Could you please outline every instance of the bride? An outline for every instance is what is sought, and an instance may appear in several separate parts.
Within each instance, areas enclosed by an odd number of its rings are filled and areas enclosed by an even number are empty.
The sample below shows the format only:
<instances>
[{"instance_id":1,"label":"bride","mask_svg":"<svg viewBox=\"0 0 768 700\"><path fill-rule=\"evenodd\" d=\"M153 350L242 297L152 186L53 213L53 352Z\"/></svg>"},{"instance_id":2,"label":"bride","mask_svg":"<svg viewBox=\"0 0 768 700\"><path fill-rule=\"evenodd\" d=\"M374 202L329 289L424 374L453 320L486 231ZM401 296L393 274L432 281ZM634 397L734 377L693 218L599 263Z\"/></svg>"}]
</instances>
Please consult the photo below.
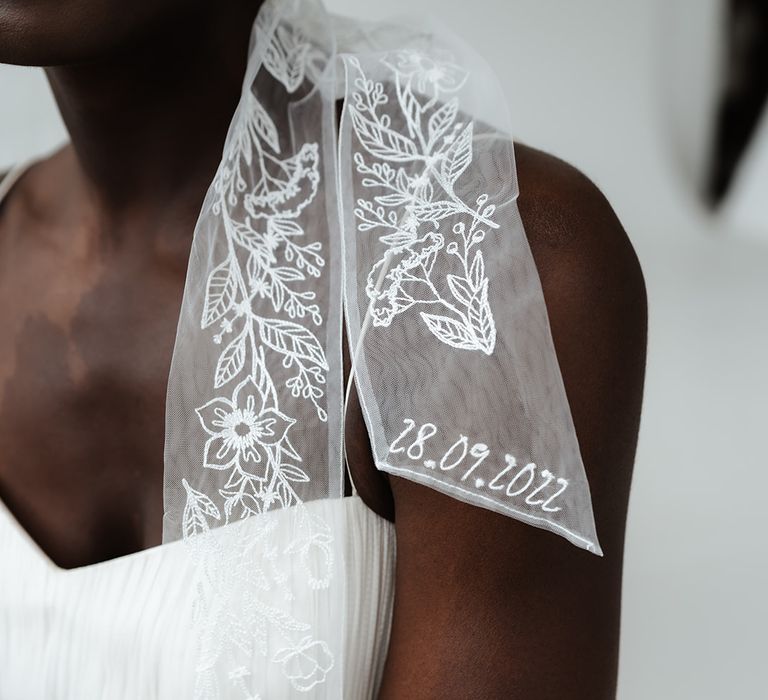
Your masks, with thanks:
<instances>
[{"instance_id":1,"label":"bride","mask_svg":"<svg viewBox=\"0 0 768 700\"><path fill-rule=\"evenodd\" d=\"M56 152L12 168L0 185L0 664L0 699L125 698L609 698L615 696L624 530L641 403L647 337L644 281L630 242L606 200L582 173L552 156L512 142L502 95L484 63L459 40L418 28L368 24L330 16L316 0L22 2L1 0L0 62L44 66L71 140Z\"/></svg>"}]
</instances>

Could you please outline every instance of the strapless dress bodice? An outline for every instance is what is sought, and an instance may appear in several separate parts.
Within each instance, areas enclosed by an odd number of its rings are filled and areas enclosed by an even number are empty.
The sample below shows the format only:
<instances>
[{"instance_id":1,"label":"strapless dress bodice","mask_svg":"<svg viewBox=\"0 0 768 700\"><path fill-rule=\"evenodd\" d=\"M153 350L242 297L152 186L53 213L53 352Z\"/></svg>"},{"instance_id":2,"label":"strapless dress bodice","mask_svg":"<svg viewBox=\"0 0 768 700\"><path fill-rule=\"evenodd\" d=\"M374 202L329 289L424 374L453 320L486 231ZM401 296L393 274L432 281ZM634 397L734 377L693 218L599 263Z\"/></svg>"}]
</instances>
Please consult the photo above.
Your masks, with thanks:
<instances>
[{"instance_id":1,"label":"strapless dress bodice","mask_svg":"<svg viewBox=\"0 0 768 700\"><path fill-rule=\"evenodd\" d=\"M394 527L367 508L358 496L314 501L298 508L285 508L210 531L211 547L197 552L185 541L173 542L105 562L69 570L59 568L38 548L8 510L0 503L0 700L177 700L195 697L195 682L205 681L206 664L221 667L222 655L233 655L225 684L219 683L222 700L248 698L372 698L377 692L387 651L393 599ZM215 557L217 541L236 536L249 543L249 555L237 563L248 570L223 572L230 583L226 596L219 587L212 599L220 608L205 611L202 622L195 608L211 582L201 580L210 570L226 566L226 561L200 562L199 557ZM247 614L251 644L244 650L238 638L241 616ZM306 565L317 565L328 580L307 582ZM322 524L321 536L307 537L302 534L307 522Z\"/></svg>"}]
</instances>

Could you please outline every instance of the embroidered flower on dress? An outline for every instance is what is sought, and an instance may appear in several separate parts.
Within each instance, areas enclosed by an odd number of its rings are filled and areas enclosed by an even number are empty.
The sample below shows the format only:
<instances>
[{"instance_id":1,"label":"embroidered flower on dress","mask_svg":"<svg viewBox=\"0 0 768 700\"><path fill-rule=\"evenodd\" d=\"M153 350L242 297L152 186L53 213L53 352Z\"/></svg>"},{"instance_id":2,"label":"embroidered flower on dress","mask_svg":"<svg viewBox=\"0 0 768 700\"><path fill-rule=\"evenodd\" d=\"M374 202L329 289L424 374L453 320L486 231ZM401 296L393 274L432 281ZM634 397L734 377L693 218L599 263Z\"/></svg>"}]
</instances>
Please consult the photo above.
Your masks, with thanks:
<instances>
[{"instance_id":1,"label":"embroidered flower on dress","mask_svg":"<svg viewBox=\"0 0 768 700\"><path fill-rule=\"evenodd\" d=\"M249 464L261 463L265 447L280 443L295 420L272 407L267 408L252 377L248 377L236 386L231 400L223 397L215 398L196 411L204 429L210 436L205 445L204 462L205 467L218 470L226 469L237 463L244 468Z\"/></svg>"},{"instance_id":2,"label":"embroidered flower on dress","mask_svg":"<svg viewBox=\"0 0 768 700\"><path fill-rule=\"evenodd\" d=\"M326 643L321 641L313 641L309 635L293 646L281 650L274 656L273 661L282 664L284 674L290 681L294 688L302 692L308 691L316 685L323 682L333 666L333 657Z\"/></svg>"}]
</instances>

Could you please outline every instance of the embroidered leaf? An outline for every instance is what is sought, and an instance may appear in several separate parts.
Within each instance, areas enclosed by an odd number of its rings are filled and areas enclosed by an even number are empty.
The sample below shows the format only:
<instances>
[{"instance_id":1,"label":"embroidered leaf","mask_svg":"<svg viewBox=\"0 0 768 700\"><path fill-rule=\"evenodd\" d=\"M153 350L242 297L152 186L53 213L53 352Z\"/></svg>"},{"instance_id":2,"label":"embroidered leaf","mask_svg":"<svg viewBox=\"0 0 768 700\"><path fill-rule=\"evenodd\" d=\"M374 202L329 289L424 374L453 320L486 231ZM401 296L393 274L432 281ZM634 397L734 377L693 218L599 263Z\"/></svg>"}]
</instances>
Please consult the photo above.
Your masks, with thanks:
<instances>
[{"instance_id":1,"label":"embroidered leaf","mask_svg":"<svg viewBox=\"0 0 768 700\"><path fill-rule=\"evenodd\" d=\"M252 122L259 136L276 152L280 152L279 138L277 129L273 121L269 115L259 102L254 98L252 102Z\"/></svg>"},{"instance_id":2,"label":"embroidered leaf","mask_svg":"<svg viewBox=\"0 0 768 700\"><path fill-rule=\"evenodd\" d=\"M428 123L428 142L431 147L436 142L454 122L457 114L458 106L458 98L453 98L445 103L430 116Z\"/></svg>"},{"instance_id":3,"label":"embroidered leaf","mask_svg":"<svg viewBox=\"0 0 768 700\"><path fill-rule=\"evenodd\" d=\"M232 340L222 353L217 364L215 375L215 387L219 388L238 375L243 368L245 361L245 333L243 332Z\"/></svg>"},{"instance_id":4,"label":"embroidered leaf","mask_svg":"<svg viewBox=\"0 0 768 700\"><path fill-rule=\"evenodd\" d=\"M233 160L240 156L243 157L247 165L251 165L253 145L252 147L250 132L248 126L248 115L238 110L235 115L236 119L233 125L231 138L228 141L225 153L226 160ZM234 171L228 171L230 183Z\"/></svg>"},{"instance_id":5,"label":"embroidered leaf","mask_svg":"<svg viewBox=\"0 0 768 700\"><path fill-rule=\"evenodd\" d=\"M300 325L292 322L278 319L265 319L260 325L260 335L262 342L273 349L283 354L301 359L308 360L318 365L327 370L327 364L323 349L316 337L311 331Z\"/></svg>"},{"instance_id":6,"label":"embroidered leaf","mask_svg":"<svg viewBox=\"0 0 768 700\"><path fill-rule=\"evenodd\" d=\"M400 162L413 160L417 155L417 148L413 141L400 133L367 118L363 116L354 108L349 109L357 138L372 156Z\"/></svg>"},{"instance_id":7,"label":"embroidered leaf","mask_svg":"<svg viewBox=\"0 0 768 700\"><path fill-rule=\"evenodd\" d=\"M268 219L267 226L269 231L284 236L294 236L303 235L303 231L299 225L293 221L288 219L283 219L272 217Z\"/></svg>"},{"instance_id":8,"label":"embroidered leaf","mask_svg":"<svg viewBox=\"0 0 768 700\"><path fill-rule=\"evenodd\" d=\"M414 234L406 231L396 231L392 233L382 236L379 240L389 246L398 247L398 246L407 245L413 242L415 238Z\"/></svg>"},{"instance_id":9,"label":"embroidered leaf","mask_svg":"<svg viewBox=\"0 0 768 700\"><path fill-rule=\"evenodd\" d=\"M466 327L465 325L451 318L439 315L420 312L420 315L425 322L430 331L441 341L453 347L461 349L476 349L477 344L473 335Z\"/></svg>"},{"instance_id":10,"label":"embroidered leaf","mask_svg":"<svg viewBox=\"0 0 768 700\"><path fill-rule=\"evenodd\" d=\"M474 290L468 285L467 280L458 276L447 274L447 281L450 289L455 298L465 305L469 305L474 294Z\"/></svg>"},{"instance_id":11,"label":"embroidered leaf","mask_svg":"<svg viewBox=\"0 0 768 700\"><path fill-rule=\"evenodd\" d=\"M262 269L262 262L259 255L256 251L251 251L246 263L246 272L249 285L253 286L254 282L263 278Z\"/></svg>"},{"instance_id":12,"label":"embroidered leaf","mask_svg":"<svg viewBox=\"0 0 768 700\"><path fill-rule=\"evenodd\" d=\"M238 469L233 469L224 487L226 489L237 489L244 480L246 480L246 474L242 471ZM219 492L223 494L222 490Z\"/></svg>"},{"instance_id":13,"label":"embroidered leaf","mask_svg":"<svg viewBox=\"0 0 768 700\"><path fill-rule=\"evenodd\" d=\"M485 277L484 261L483 258L482 253L479 249L475 255L470 270L470 282L475 289L479 289Z\"/></svg>"},{"instance_id":14,"label":"embroidered leaf","mask_svg":"<svg viewBox=\"0 0 768 700\"><path fill-rule=\"evenodd\" d=\"M252 515L258 514L262 512L262 502L252 494L246 492L239 494L237 502L242 508L240 518L244 519ZM264 507L268 506L265 502Z\"/></svg>"},{"instance_id":15,"label":"embroidered leaf","mask_svg":"<svg viewBox=\"0 0 768 700\"><path fill-rule=\"evenodd\" d=\"M274 77L283 84L288 92L294 92L303 81L306 58L309 46L306 42L297 41L296 37L286 27L278 26L267 47L264 57L264 66Z\"/></svg>"},{"instance_id":16,"label":"embroidered leaf","mask_svg":"<svg viewBox=\"0 0 768 700\"><path fill-rule=\"evenodd\" d=\"M398 98L403 112L406 117L408 123L409 129L412 133L420 131L421 123L421 106L415 97L409 84L407 84L398 91Z\"/></svg>"},{"instance_id":17,"label":"embroidered leaf","mask_svg":"<svg viewBox=\"0 0 768 700\"><path fill-rule=\"evenodd\" d=\"M225 517L225 522L228 523L231 521L233 508L239 499L238 494L232 495L228 492L224 490L220 490L220 494L225 497L224 509Z\"/></svg>"},{"instance_id":18,"label":"embroidered leaf","mask_svg":"<svg viewBox=\"0 0 768 700\"><path fill-rule=\"evenodd\" d=\"M231 229L235 235L234 238L238 244L243 246L252 251L256 251L261 252L264 247L262 235L255 230L251 225L245 225L237 222L233 222Z\"/></svg>"},{"instance_id":19,"label":"embroidered leaf","mask_svg":"<svg viewBox=\"0 0 768 700\"><path fill-rule=\"evenodd\" d=\"M483 282L480 288L474 295L468 307L468 318L476 338L478 346L488 355L492 354L495 346L496 334L496 329L495 324L488 301L488 279L486 278Z\"/></svg>"},{"instance_id":20,"label":"embroidered leaf","mask_svg":"<svg viewBox=\"0 0 768 700\"><path fill-rule=\"evenodd\" d=\"M297 43L286 56L286 63L285 84L289 92L294 92L300 85L304 79L304 75L306 60L305 60L309 47L308 43Z\"/></svg>"},{"instance_id":21,"label":"embroidered leaf","mask_svg":"<svg viewBox=\"0 0 768 700\"><path fill-rule=\"evenodd\" d=\"M295 449L290 442L287 436L285 436L281 444L283 451L290 457L299 461L301 461L301 456L297 453Z\"/></svg>"},{"instance_id":22,"label":"embroidered leaf","mask_svg":"<svg viewBox=\"0 0 768 700\"><path fill-rule=\"evenodd\" d=\"M217 507L208 496L196 490L190 486L186 479L182 479L182 484L186 492L186 501L182 519L182 528L184 540L201 533L206 532L210 529L206 518L210 517L220 521L221 516Z\"/></svg>"},{"instance_id":23,"label":"embroidered leaf","mask_svg":"<svg viewBox=\"0 0 768 700\"><path fill-rule=\"evenodd\" d=\"M283 465L280 469L281 474L287 479L291 481L304 482L309 482L310 480L309 476L300 468L294 465Z\"/></svg>"},{"instance_id":24,"label":"embroidered leaf","mask_svg":"<svg viewBox=\"0 0 768 700\"><path fill-rule=\"evenodd\" d=\"M385 195L380 195L375 197L375 201L380 204L387 206L396 206L411 201L412 197L407 196L401 193L392 193Z\"/></svg>"},{"instance_id":25,"label":"embroidered leaf","mask_svg":"<svg viewBox=\"0 0 768 700\"><path fill-rule=\"evenodd\" d=\"M274 310L279 313L283 305L285 294L283 285L277 283L270 286L270 295Z\"/></svg>"},{"instance_id":26,"label":"embroidered leaf","mask_svg":"<svg viewBox=\"0 0 768 700\"><path fill-rule=\"evenodd\" d=\"M208 279L201 328L206 328L222 318L230 309L234 302L236 289L234 276L232 272L231 258L227 259L212 270Z\"/></svg>"},{"instance_id":27,"label":"embroidered leaf","mask_svg":"<svg viewBox=\"0 0 768 700\"><path fill-rule=\"evenodd\" d=\"M413 213L419 220L436 222L451 215L457 214L460 210L453 202L447 201L437 201L413 206Z\"/></svg>"},{"instance_id":28,"label":"embroidered leaf","mask_svg":"<svg viewBox=\"0 0 768 700\"><path fill-rule=\"evenodd\" d=\"M443 177L451 187L453 186L461 174L465 171L472 159L472 147L473 123L470 121L461 133L445 152L441 167L441 172Z\"/></svg>"},{"instance_id":29,"label":"embroidered leaf","mask_svg":"<svg viewBox=\"0 0 768 700\"><path fill-rule=\"evenodd\" d=\"M395 184L399 190L404 191L408 188L409 184L408 178L403 168L399 166L395 180ZM387 172L394 172L387 166Z\"/></svg>"},{"instance_id":30,"label":"embroidered leaf","mask_svg":"<svg viewBox=\"0 0 768 700\"><path fill-rule=\"evenodd\" d=\"M423 258L422 265L426 272L427 276L431 276L433 266L437 259L438 249L443 246L437 247L431 247L427 252L426 257Z\"/></svg>"},{"instance_id":31,"label":"embroidered leaf","mask_svg":"<svg viewBox=\"0 0 768 700\"><path fill-rule=\"evenodd\" d=\"M284 282L293 281L302 281L306 279L305 275L300 271L293 268L284 267L273 268L273 273L274 277Z\"/></svg>"},{"instance_id":32,"label":"embroidered leaf","mask_svg":"<svg viewBox=\"0 0 768 700\"><path fill-rule=\"evenodd\" d=\"M284 507L291 505L292 501L292 495L290 486L284 482L280 482L277 486L277 496L280 503Z\"/></svg>"}]
</instances>

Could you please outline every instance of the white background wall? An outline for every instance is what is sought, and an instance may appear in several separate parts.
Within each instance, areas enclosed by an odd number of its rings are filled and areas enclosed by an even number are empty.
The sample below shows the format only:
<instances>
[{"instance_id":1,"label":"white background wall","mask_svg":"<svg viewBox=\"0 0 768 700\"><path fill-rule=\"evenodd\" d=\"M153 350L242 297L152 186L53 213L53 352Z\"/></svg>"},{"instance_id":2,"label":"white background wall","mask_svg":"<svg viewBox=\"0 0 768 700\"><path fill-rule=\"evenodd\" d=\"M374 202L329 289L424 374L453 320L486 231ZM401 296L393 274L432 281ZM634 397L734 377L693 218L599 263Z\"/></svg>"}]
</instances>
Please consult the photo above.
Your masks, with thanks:
<instances>
[{"instance_id":1,"label":"white background wall","mask_svg":"<svg viewBox=\"0 0 768 700\"><path fill-rule=\"evenodd\" d=\"M626 558L619 700L707 700L763 698L768 692L764 669L768 647L768 507L768 454L763 441L768 431L768 313L768 203L761 174L768 174L768 118L727 214L712 219L698 204L694 193L707 153L704 145L711 127L711 105L718 76L719 48L715 39L720 21L719 0L479 0L451 3L441 0L329 0L330 8L352 15L383 16L413 12L434 13L482 52L499 74L510 102L517 138L566 158L589 174L609 197L633 240L645 272L649 294L650 340L645 404L631 501ZM39 72L0 66L0 166L52 146L64 134Z\"/></svg>"}]
</instances>

